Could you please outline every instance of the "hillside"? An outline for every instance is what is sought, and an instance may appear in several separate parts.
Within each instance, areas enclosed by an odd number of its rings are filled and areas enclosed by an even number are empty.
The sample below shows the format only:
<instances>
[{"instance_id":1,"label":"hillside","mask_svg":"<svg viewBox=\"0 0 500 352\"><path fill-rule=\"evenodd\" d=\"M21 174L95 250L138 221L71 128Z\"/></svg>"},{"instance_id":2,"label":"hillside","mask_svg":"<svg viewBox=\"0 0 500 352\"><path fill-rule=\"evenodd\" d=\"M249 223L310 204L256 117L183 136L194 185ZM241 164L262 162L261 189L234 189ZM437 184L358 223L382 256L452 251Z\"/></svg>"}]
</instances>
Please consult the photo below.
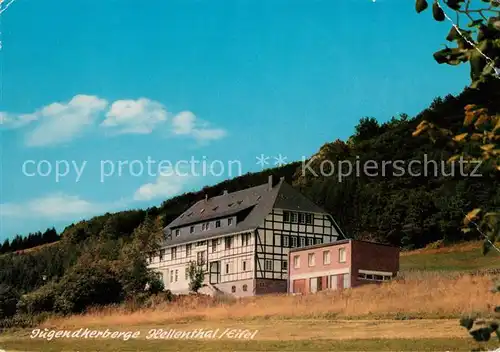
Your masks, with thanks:
<instances>
[{"instance_id":1,"label":"hillside","mask_svg":"<svg viewBox=\"0 0 500 352\"><path fill-rule=\"evenodd\" d=\"M410 249L421 248L440 239L447 243L479 239L479 234L473 231L465 234L459 230L465 210L479 206L487 208L498 208L500 204L499 176L486 164L481 167L483 178L442 175L415 176L408 173L398 176L393 175L391 169L384 175L373 176L352 174L339 180L338 172L331 175L314 177L302 174L302 166L299 161L282 167L244 175L195 192L187 193L165 201L159 206L144 210L139 209L105 214L68 226L60 235L61 239L55 244L22 253L10 253L0 256L0 295L11 297L13 303L21 300L16 311L22 321L42 312L75 313L84 311L88 306L118 303L142 295L145 283L154 279L147 269L146 254L156 249L152 244L162 236L161 229L192 204L207 195L212 196L219 195L225 190L232 191L265 183L269 174L284 178L333 215L343 230L349 237L374 240ZM310 162L311 169L319 173L323 161L335 162L348 160L353 163L371 161L378 163L400 160L407 163L412 160L446 160L455 151L439 140L434 143L426 137L411 137L412 132L421 120L432 121L457 133L461 131L465 105L473 103L486 107L493 113L500 113L500 82L496 80L480 91L466 90L456 97L450 96L435 99L428 108L413 118L403 115L395 117L384 123L378 123L374 118L362 118L349 141L336 141L323 145Z\"/></svg>"}]
</instances>

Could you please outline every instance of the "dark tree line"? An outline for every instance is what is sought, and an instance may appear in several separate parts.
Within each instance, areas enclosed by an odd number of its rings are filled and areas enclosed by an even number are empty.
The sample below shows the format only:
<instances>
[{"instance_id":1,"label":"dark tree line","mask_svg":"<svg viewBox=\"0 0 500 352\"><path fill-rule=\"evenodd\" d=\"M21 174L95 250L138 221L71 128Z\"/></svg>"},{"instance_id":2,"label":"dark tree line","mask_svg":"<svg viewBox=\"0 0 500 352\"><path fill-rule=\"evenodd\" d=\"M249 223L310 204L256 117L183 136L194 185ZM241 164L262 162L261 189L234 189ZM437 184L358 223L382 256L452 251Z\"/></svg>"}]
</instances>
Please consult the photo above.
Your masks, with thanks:
<instances>
[{"instance_id":1,"label":"dark tree line","mask_svg":"<svg viewBox=\"0 0 500 352\"><path fill-rule=\"evenodd\" d=\"M6 239L0 246L0 254L22 250L23 250L58 241L60 237L55 229L56 228L48 228L44 233L40 232L30 233L26 236L16 235L12 240Z\"/></svg>"}]
</instances>

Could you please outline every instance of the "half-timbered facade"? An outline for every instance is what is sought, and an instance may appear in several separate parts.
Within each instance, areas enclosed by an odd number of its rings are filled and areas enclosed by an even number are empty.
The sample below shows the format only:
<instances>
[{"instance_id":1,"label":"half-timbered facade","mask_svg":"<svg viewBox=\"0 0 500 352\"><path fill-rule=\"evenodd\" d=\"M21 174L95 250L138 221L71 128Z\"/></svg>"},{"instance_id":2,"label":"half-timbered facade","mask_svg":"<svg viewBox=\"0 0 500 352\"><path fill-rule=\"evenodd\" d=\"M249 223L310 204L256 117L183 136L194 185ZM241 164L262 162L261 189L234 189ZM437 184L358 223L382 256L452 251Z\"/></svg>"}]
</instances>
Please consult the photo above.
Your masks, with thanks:
<instances>
[{"instance_id":1,"label":"half-timbered facade","mask_svg":"<svg viewBox=\"0 0 500 352\"><path fill-rule=\"evenodd\" d=\"M205 281L207 294L218 290L238 296L247 296L268 293L287 292L288 272L288 256L290 248L304 247L309 245L333 242L344 237L340 229L329 214L281 179L275 184L270 176L268 183L254 187L201 200L184 212L164 229L166 239L158 254L150 258L150 267L157 271L162 278L166 288L175 293L187 293L189 289L188 266L190 262L194 261L203 266L206 272Z\"/></svg>"}]
</instances>

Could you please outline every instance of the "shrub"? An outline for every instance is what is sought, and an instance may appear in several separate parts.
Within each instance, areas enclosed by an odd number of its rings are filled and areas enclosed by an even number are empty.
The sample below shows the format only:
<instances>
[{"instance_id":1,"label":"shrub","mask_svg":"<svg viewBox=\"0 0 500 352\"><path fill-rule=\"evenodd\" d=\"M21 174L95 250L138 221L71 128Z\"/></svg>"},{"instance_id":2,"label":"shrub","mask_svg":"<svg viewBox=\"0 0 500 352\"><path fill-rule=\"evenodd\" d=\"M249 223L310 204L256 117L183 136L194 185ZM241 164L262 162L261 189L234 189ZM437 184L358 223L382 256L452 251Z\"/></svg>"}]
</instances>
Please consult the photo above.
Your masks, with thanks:
<instances>
[{"instance_id":1,"label":"shrub","mask_svg":"<svg viewBox=\"0 0 500 352\"><path fill-rule=\"evenodd\" d=\"M0 284L0 319L8 318L14 315L16 311L16 306L20 296L19 292L12 287L4 284Z\"/></svg>"},{"instance_id":2,"label":"shrub","mask_svg":"<svg viewBox=\"0 0 500 352\"><path fill-rule=\"evenodd\" d=\"M43 312L48 312L53 311L59 292L59 285L53 282L47 284L32 292L22 296L17 305L17 311L22 314L28 314L32 315L37 314Z\"/></svg>"}]
</instances>

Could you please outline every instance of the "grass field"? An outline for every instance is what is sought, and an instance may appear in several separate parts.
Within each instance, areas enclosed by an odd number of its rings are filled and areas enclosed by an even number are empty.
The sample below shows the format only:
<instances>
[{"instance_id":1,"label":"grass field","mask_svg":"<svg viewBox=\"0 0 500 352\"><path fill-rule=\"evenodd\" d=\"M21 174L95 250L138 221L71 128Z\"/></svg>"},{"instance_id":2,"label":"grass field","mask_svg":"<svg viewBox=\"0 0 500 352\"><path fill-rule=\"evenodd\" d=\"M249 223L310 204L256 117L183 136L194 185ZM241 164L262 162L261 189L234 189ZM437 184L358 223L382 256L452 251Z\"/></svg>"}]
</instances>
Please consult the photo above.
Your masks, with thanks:
<instances>
[{"instance_id":1,"label":"grass field","mask_svg":"<svg viewBox=\"0 0 500 352\"><path fill-rule=\"evenodd\" d=\"M500 269L500 254L495 251L490 251L487 255L483 256L481 250L481 243L477 242L470 242L470 243L435 249L425 249L401 253L400 266L401 271L415 270L424 271L463 271L489 269Z\"/></svg>"},{"instance_id":2,"label":"grass field","mask_svg":"<svg viewBox=\"0 0 500 352\"><path fill-rule=\"evenodd\" d=\"M313 295L297 296L275 295L236 300L188 297L174 303L152 301L151 308L133 309L128 306L109 307L66 318L53 318L46 321L39 329L76 331L81 328L102 330L138 332L137 338L126 341L115 339L74 339L62 338L49 341L39 338L30 338L31 330L12 331L0 337L0 350L15 351L242 351L468 351L478 346L458 324L458 318L464 315L490 316L493 305L500 305L500 296L490 292L493 276L489 274L473 276L463 271L500 268L500 254L492 253L482 258L478 242L449 248L429 249L401 254L402 276L396 280L378 285L370 285L338 292L323 292ZM198 328L206 331L219 329L215 338L195 339L147 339L152 329L174 330L187 332ZM222 333L232 329L245 329L256 333L251 340L233 339ZM491 350L500 347L498 340L491 340L488 346Z\"/></svg>"}]
</instances>

